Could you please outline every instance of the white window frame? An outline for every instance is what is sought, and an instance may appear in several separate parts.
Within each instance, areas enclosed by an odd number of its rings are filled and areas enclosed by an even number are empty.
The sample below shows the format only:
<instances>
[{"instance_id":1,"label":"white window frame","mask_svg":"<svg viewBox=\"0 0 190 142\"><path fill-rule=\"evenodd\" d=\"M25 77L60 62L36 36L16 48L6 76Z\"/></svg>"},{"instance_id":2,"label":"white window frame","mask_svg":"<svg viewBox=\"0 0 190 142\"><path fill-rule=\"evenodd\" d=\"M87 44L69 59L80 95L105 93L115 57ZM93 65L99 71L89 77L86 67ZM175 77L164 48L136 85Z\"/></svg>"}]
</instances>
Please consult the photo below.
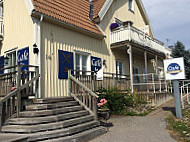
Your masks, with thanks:
<instances>
[{"instance_id":1,"label":"white window frame","mask_svg":"<svg viewBox=\"0 0 190 142\"><path fill-rule=\"evenodd\" d=\"M90 59L91 61L91 57L90 53L79 51L74 51L74 70L76 70L76 54L78 54L80 59L79 58L80 62L79 60L80 68L80 72L81 70L80 75L82 75L82 56L87 56L87 70L86 71L91 71L91 64ZM87 73L87 75L90 75L92 73L88 72Z\"/></svg>"},{"instance_id":2,"label":"white window frame","mask_svg":"<svg viewBox=\"0 0 190 142\"><path fill-rule=\"evenodd\" d=\"M115 64L116 62L116 74L118 74L119 69L118 71L119 66L117 66L117 62L121 63L122 67L121 65L122 68L121 71L122 73L120 74L124 75L125 73L125 68L124 61L118 60L116 60Z\"/></svg>"},{"instance_id":3,"label":"white window frame","mask_svg":"<svg viewBox=\"0 0 190 142\"><path fill-rule=\"evenodd\" d=\"M133 13L135 10L134 4L135 0L128 0L128 10L132 11Z\"/></svg>"}]
</instances>

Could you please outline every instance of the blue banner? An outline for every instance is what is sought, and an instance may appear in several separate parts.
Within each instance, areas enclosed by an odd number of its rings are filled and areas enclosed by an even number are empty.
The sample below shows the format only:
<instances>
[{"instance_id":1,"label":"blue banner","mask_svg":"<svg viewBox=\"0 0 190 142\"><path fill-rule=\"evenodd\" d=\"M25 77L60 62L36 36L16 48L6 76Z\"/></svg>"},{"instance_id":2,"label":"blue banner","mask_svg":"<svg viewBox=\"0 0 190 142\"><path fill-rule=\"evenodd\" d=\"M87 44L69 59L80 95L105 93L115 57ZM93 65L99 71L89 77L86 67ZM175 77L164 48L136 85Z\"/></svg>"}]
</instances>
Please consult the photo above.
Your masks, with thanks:
<instances>
[{"instance_id":1,"label":"blue banner","mask_svg":"<svg viewBox=\"0 0 190 142\"><path fill-rule=\"evenodd\" d=\"M0 56L0 69L4 68L4 56ZM0 74L4 74L4 70L2 70L1 72L0 70Z\"/></svg>"},{"instance_id":2,"label":"blue banner","mask_svg":"<svg viewBox=\"0 0 190 142\"><path fill-rule=\"evenodd\" d=\"M69 69L73 70L74 69L73 62L73 54L74 53L61 50L58 50L59 58L59 71L58 78L61 79L68 79L68 71Z\"/></svg>"},{"instance_id":3,"label":"blue banner","mask_svg":"<svg viewBox=\"0 0 190 142\"><path fill-rule=\"evenodd\" d=\"M17 51L17 61L18 65L29 65L29 47L27 47L23 49ZM27 71L30 69L27 67L23 67L22 66L21 71Z\"/></svg>"},{"instance_id":4,"label":"blue banner","mask_svg":"<svg viewBox=\"0 0 190 142\"><path fill-rule=\"evenodd\" d=\"M91 56L91 71L98 72L102 67L102 62L101 58Z\"/></svg>"}]
</instances>

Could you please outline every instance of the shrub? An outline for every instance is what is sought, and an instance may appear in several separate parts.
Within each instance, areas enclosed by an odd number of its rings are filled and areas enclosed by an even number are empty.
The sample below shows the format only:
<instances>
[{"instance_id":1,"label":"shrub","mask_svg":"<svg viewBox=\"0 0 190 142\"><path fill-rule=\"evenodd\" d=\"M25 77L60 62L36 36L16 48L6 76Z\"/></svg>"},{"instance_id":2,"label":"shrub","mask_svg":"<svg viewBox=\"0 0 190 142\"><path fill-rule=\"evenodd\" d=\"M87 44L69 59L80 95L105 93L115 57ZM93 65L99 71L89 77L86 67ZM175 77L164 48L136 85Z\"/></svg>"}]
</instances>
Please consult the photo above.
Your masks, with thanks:
<instances>
[{"instance_id":1,"label":"shrub","mask_svg":"<svg viewBox=\"0 0 190 142\"><path fill-rule=\"evenodd\" d=\"M120 90L116 88L112 88L105 90L107 89L100 88L102 89L99 89L100 96L99 99L103 99L103 98L107 100L107 103L108 107L112 113L117 114L122 114L127 106L133 106L134 104L134 98L133 94L131 94L130 90L120 91Z\"/></svg>"}]
</instances>

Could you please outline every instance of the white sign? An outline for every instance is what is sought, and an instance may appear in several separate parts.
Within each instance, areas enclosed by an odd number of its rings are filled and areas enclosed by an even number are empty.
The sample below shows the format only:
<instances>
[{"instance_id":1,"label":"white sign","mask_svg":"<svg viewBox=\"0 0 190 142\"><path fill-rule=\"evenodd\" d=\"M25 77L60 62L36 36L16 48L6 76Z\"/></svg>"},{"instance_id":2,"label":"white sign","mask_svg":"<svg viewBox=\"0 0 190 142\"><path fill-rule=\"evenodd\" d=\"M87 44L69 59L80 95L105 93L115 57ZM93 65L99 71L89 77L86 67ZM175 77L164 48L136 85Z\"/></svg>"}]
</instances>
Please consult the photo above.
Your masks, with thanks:
<instances>
[{"instance_id":1,"label":"white sign","mask_svg":"<svg viewBox=\"0 0 190 142\"><path fill-rule=\"evenodd\" d=\"M182 79L186 79L185 74L184 58L182 57L178 58L176 58L168 59L164 60L164 71L166 80L175 80Z\"/></svg>"},{"instance_id":2,"label":"white sign","mask_svg":"<svg viewBox=\"0 0 190 142\"><path fill-rule=\"evenodd\" d=\"M96 80L103 80L103 68L102 68L97 72L96 76Z\"/></svg>"}]
</instances>

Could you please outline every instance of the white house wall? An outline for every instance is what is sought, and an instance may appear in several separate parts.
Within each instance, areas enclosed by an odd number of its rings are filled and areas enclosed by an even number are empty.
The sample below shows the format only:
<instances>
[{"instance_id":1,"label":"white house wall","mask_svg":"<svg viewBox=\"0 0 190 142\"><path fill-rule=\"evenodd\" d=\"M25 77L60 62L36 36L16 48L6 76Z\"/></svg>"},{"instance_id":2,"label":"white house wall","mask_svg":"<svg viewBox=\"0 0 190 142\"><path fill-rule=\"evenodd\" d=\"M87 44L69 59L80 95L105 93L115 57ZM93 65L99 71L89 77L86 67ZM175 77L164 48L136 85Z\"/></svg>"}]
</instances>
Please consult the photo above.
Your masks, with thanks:
<instances>
[{"instance_id":1,"label":"white house wall","mask_svg":"<svg viewBox=\"0 0 190 142\"><path fill-rule=\"evenodd\" d=\"M28 52L32 53L33 52L32 48L33 50L33 22L31 17L24 2L24 0L4 0L4 20L3 18L4 26L4 39L2 45L2 49L1 53L2 55L7 51L14 48L17 48L17 50L27 47L29 47L30 51ZM30 54L30 59L29 63L32 64L33 64L34 58L33 54Z\"/></svg>"}]
</instances>

